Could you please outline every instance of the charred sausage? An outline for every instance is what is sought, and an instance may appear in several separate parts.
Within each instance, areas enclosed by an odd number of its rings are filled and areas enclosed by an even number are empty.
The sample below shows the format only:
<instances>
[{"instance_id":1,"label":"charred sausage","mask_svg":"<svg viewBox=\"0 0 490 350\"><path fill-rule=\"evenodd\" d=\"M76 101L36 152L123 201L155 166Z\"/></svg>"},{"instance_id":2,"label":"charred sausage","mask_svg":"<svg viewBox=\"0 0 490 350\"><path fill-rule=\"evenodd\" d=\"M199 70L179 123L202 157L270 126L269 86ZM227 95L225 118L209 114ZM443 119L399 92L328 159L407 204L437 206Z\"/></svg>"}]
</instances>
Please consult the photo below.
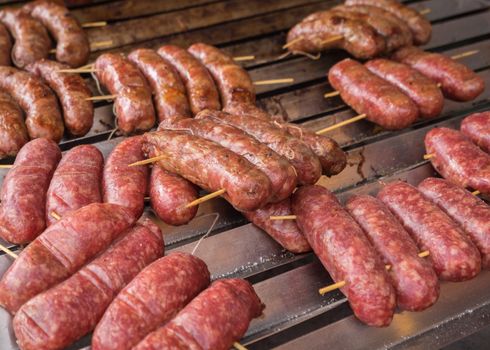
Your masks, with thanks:
<instances>
[{"instance_id":1,"label":"charred sausage","mask_svg":"<svg viewBox=\"0 0 490 350\"><path fill-rule=\"evenodd\" d=\"M460 131L466 136L471 139L471 141L477 145L486 152L490 154L490 113L489 111L481 113L475 113L467 117L462 121Z\"/></svg>"},{"instance_id":2,"label":"charred sausage","mask_svg":"<svg viewBox=\"0 0 490 350\"><path fill-rule=\"evenodd\" d=\"M11 96L0 91L0 158L11 156L15 156L19 151L29 140L24 120L22 111L16 102L12 98Z\"/></svg>"},{"instance_id":3,"label":"charred sausage","mask_svg":"<svg viewBox=\"0 0 490 350\"><path fill-rule=\"evenodd\" d=\"M11 64L11 59L12 41L9 32L8 32L6 27L0 22L0 66L10 66Z\"/></svg>"}]
</instances>

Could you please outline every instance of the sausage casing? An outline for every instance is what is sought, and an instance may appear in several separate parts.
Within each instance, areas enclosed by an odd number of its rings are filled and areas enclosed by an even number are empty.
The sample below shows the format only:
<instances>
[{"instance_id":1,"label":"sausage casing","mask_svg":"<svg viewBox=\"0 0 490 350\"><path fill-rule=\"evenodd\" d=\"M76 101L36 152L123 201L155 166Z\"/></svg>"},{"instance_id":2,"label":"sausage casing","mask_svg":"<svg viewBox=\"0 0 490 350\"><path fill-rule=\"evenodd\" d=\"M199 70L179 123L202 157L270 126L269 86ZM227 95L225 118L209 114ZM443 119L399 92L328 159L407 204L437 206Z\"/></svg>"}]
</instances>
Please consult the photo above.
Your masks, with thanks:
<instances>
[{"instance_id":1,"label":"sausage casing","mask_svg":"<svg viewBox=\"0 0 490 350\"><path fill-rule=\"evenodd\" d=\"M490 113L489 111L481 113L475 113L463 119L460 130L465 135L470 138L472 142L476 144L487 153L490 153Z\"/></svg>"},{"instance_id":2,"label":"sausage casing","mask_svg":"<svg viewBox=\"0 0 490 350\"><path fill-rule=\"evenodd\" d=\"M24 120L22 111L18 105L9 94L0 92L0 158L11 156L15 156L19 151L29 140Z\"/></svg>"},{"instance_id":3,"label":"sausage casing","mask_svg":"<svg viewBox=\"0 0 490 350\"><path fill-rule=\"evenodd\" d=\"M11 59L12 41L9 33L4 25L0 23L0 65L3 66L10 66L11 64Z\"/></svg>"}]
</instances>

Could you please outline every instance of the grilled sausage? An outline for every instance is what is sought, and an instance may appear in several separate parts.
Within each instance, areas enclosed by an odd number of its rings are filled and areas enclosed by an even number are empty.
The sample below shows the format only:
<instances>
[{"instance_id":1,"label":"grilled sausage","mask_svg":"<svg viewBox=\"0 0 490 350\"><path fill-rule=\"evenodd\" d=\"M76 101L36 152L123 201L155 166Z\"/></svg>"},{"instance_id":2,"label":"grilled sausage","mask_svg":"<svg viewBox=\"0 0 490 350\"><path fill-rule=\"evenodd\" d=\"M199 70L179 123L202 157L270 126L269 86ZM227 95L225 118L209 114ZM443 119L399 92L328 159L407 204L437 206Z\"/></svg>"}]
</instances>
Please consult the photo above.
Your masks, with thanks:
<instances>
[{"instance_id":1,"label":"grilled sausage","mask_svg":"<svg viewBox=\"0 0 490 350\"><path fill-rule=\"evenodd\" d=\"M30 14L33 17L41 22L48 30L57 43L56 50L56 57L57 61L64 63L72 67L78 67L87 63L90 53L90 44L87 36L77 19L73 16L67 8L61 4L48 0L38 0L29 3L23 7L23 11Z\"/></svg>"},{"instance_id":2,"label":"grilled sausage","mask_svg":"<svg viewBox=\"0 0 490 350\"><path fill-rule=\"evenodd\" d=\"M166 325L151 333L132 349L136 350L181 349L226 350L231 348L234 342L239 340L245 333L252 319L261 315L264 307L250 283L241 279L224 279L213 282L211 286L196 297Z\"/></svg>"},{"instance_id":3,"label":"grilled sausage","mask_svg":"<svg viewBox=\"0 0 490 350\"><path fill-rule=\"evenodd\" d=\"M210 284L210 274L205 263L198 258L186 253L175 252L154 262L138 274L117 296L110 305L94 331L91 347L94 350L129 350L138 343L148 334L167 322L199 293Z\"/></svg>"},{"instance_id":4,"label":"grilled sausage","mask_svg":"<svg viewBox=\"0 0 490 350\"><path fill-rule=\"evenodd\" d=\"M154 126L155 122L155 113L152 101L151 91L144 77L138 68L120 54L112 53L107 53L99 56L96 60L94 66L97 77L100 83L108 89L110 93L117 96L114 102L114 109L117 120L117 127L125 134L148 130Z\"/></svg>"},{"instance_id":5,"label":"grilled sausage","mask_svg":"<svg viewBox=\"0 0 490 350\"><path fill-rule=\"evenodd\" d=\"M15 156L18 152L29 140L22 112L20 108L10 95L0 92L0 158L11 156Z\"/></svg>"},{"instance_id":6,"label":"grilled sausage","mask_svg":"<svg viewBox=\"0 0 490 350\"><path fill-rule=\"evenodd\" d=\"M14 44L11 57L15 66L21 68L40 59L48 57L51 43L47 30L41 23L28 14L24 13L21 9L5 8L0 11L0 20L7 28L14 39Z\"/></svg>"},{"instance_id":7,"label":"grilled sausage","mask_svg":"<svg viewBox=\"0 0 490 350\"><path fill-rule=\"evenodd\" d=\"M20 348L24 350L50 350L63 349L95 328L97 323L110 303L123 287L133 279L144 267L163 255L164 246L161 232L157 226L148 219L141 221L98 257L66 280L45 292L34 297L21 307L13 320L13 328Z\"/></svg>"},{"instance_id":8,"label":"grilled sausage","mask_svg":"<svg viewBox=\"0 0 490 350\"><path fill-rule=\"evenodd\" d=\"M0 66L10 66L11 64L11 59L12 41L9 33L4 25L0 23Z\"/></svg>"},{"instance_id":9,"label":"grilled sausage","mask_svg":"<svg viewBox=\"0 0 490 350\"><path fill-rule=\"evenodd\" d=\"M292 197L292 209L296 217L296 221L316 254L335 282L345 281L346 285L340 289L347 297L350 305L356 317L363 322L371 326L386 326L391 322L396 304L395 293L383 265L371 245L358 225L341 206L335 196L323 187L314 185L299 188Z\"/></svg>"},{"instance_id":10,"label":"grilled sausage","mask_svg":"<svg viewBox=\"0 0 490 350\"><path fill-rule=\"evenodd\" d=\"M171 45L166 45L159 48L157 51L159 55L173 66L179 74L185 85L192 113L195 114L205 109L220 110L221 107L218 90L210 74L204 66L193 56L187 51L179 47Z\"/></svg>"},{"instance_id":11,"label":"grilled sausage","mask_svg":"<svg viewBox=\"0 0 490 350\"><path fill-rule=\"evenodd\" d=\"M46 139L37 139L27 143L20 151L13 166L7 174L2 184L1 193L0 218L0 236L7 241L18 244L25 244L35 239L46 228L45 215L45 208L46 194L53 173L61 157L60 148L53 142Z\"/></svg>"},{"instance_id":12,"label":"grilled sausage","mask_svg":"<svg viewBox=\"0 0 490 350\"><path fill-rule=\"evenodd\" d=\"M230 103L222 109L223 111L231 114L240 115L251 115L257 118L265 120L270 120L271 116L267 112L260 108L256 106L251 104L239 103ZM281 119L280 121L282 121L282 117Z\"/></svg>"},{"instance_id":13,"label":"grilled sausage","mask_svg":"<svg viewBox=\"0 0 490 350\"><path fill-rule=\"evenodd\" d=\"M144 75L152 89L154 102L159 121L162 122L167 118L176 115L187 117L192 116L184 85L181 78L172 66L154 51L150 49L137 49L128 54L128 59L135 64Z\"/></svg>"},{"instance_id":14,"label":"grilled sausage","mask_svg":"<svg viewBox=\"0 0 490 350\"><path fill-rule=\"evenodd\" d=\"M70 212L92 203L102 203L101 186L102 173L104 162L103 154L94 146L90 145L81 145L72 149L65 154L59 164L53 176L46 195L46 222L48 226L58 221L53 214L63 217Z\"/></svg>"},{"instance_id":15,"label":"grilled sausage","mask_svg":"<svg viewBox=\"0 0 490 350\"><path fill-rule=\"evenodd\" d=\"M375 59L365 63L365 67L372 73L394 85L411 98L418 108L422 118L435 118L441 114L444 104L444 98L437 84L428 78L409 66L386 59Z\"/></svg>"},{"instance_id":16,"label":"grilled sausage","mask_svg":"<svg viewBox=\"0 0 490 350\"><path fill-rule=\"evenodd\" d=\"M39 78L29 73L10 67L0 67L0 89L9 93L20 106L26 114L26 124L28 133L31 139L38 138L47 138L59 142L63 135L64 128L60 111L56 96L53 93Z\"/></svg>"},{"instance_id":17,"label":"grilled sausage","mask_svg":"<svg viewBox=\"0 0 490 350\"><path fill-rule=\"evenodd\" d=\"M71 135L79 137L87 134L93 124L94 115L93 102L86 100L91 96L91 92L85 81L79 74L67 73L61 73L57 70L69 68L68 66L51 60L42 59L25 67L25 69L41 78L56 94L63 110L63 116L65 127Z\"/></svg>"},{"instance_id":18,"label":"grilled sausage","mask_svg":"<svg viewBox=\"0 0 490 350\"><path fill-rule=\"evenodd\" d=\"M362 228L378 254L382 257L383 262L390 265L389 274L396 291L398 306L405 310L414 311L421 311L431 306L437 301L439 294L439 285L437 276L429 261L418 256L418 248L410 236L385 206L377 199L368 195L351 197L346 206L347 210Z\"/></svg>"},{"instance_id":19,"label":"grilled sausage","mask_svg":"<svg viewBox=\"0 0 490 350\"><path fill-rule=\"evenodd\" d=\"M107 248L111 242L135 222L131 217L126 209L118 205L103 203L93 203L68 214L52 225L24 249L0 280L0 305L13 314L28 300L69 277L100 252Z\"/></svg>"},{"instance_id":20,"label":"grilled sausage","mask_svg":"<svg viewBox=\"0 0 490 350\"><path fill-rule=\"evenodd\" d=\"M145 159L142 148L143 144L143 136L136 136L134 137L126 138L113 149L106 162L103 173L102 189L104 202L118 204L128 209L134 219L139 218L143 212L144 208L144 199L147 190L149 178L149 173L148 166L144 165L129 167L129 164Z\"/></svg>"},{"instance_id":21,"label":"grilled sausage","mask_svg":"<svg viewBox=\"0 0 490 350\"><path fill-rule=\"evenodd\" d=\"M428 154L432 155L430 160L434 168L445 178L449 181L460 186L473 188L485 194L490 194L490 156L484 152L475 145L459 131L441 127L430 130L425 137L425 147Z\"/></svg>"},{"instance_id":22,"label":"grilled sausage","mask_svg":"<svg viewBox=\"0 0 490 350\"><path fill-rule=\"evenodd\" d=\"M476 144L487 153L490 153L490 112L484 112L482 113L475 113L463 119L460 130L466 136L471 139L472 142Z\"/></svg>"},{"instance_id":23,"label":"grilled sausage","mask_svg":"<svg viewBox=\"0 0 490 350\"><path fill-rule=\"evenodd\" d=\"M415 10L404 5L395 0L346 0L345 5L367 5L381 8L391 13L400 19L406 22L412 32L415 44L420 45L428 43L431 37L432 29L430 22L424 18L425 17Z\"/></svg>"},{"instance_id":24,"label":"grilled sausage","mask_svg":"<svg viewBox=\"0 0 490 350\"><path fill-rule=\"evenodd\" d=\"M407 47L400 49L391 57L395 60L409 65L437 83L441 84L441 89L446 97L458 101L470 101L476 98L485 90L485 81L469 68L463 64L456 61L442 54L426 52L416 47Z\"/></svg>"},{"instance_id":25,"label":"grilled sausage","mask_svg":"<svg viewBox=\"0 0 490 350\"><path fill-rule=\"evenodd\" d=\"M414 187L402 181L396 181L387 185L378 193L378 197L390 210L402 224L416 242L419 248L431 252L428 258L432 261L434 269L441 279L452 281L462 281L474 278L481 270L481 258L477 249L460 227L441 210Z\"/></svg>"},{"instance_id":26,"label":"grilled sausage","mask_svg":"<svg viewBox=\"0 0 490 350\"><path fill-rule=\"evenodd\" d=\"M349 59L346 59L336 64L329 70L328 79L333 88L339 91L344 102L354 109L358 114L366 114L367 119L387 129L401 129L409 126L417 119L419 112L417 107L411 99L395 86L373 74L359 62Z\"/></svg>"}]
</instances>

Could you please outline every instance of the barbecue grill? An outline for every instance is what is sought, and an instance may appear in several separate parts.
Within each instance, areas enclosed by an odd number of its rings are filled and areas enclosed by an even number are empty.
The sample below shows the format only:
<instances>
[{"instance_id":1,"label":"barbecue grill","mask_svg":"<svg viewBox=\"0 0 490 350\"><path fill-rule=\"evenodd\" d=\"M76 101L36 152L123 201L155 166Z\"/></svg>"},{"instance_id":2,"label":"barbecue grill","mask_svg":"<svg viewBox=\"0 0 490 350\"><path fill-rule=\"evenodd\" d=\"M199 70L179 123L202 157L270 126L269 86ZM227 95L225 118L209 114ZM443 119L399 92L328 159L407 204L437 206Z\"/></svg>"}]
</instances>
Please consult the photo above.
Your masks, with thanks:
<instances>
[{"instance_id":1,"label":"barbecue grill","mask_svg":"<svg viewBox=\"0 0 490 350\"><path fill-rule=\"evenodd\" d=\"M249 223L224 200L218 198L201 205L197 216L190 224L179 227L168 226L155 219L163 229L167 250L192 251L198 240L209 230L217 212L219 218L210 235L201 242L195 254L208 264L213 279L225 277L243 277L250 281L266 306L264 316L253 321L241 343L251 349L322 349L329 347L348 349L375 349L434 348L443 346L477 331L490 323L490 271L484 271L471 281L459 283L442 282L439 302L423 312L397 312L391 325L382 329L365 326L355 319L345 297L338 291L320 296L317 289L333 282L313 253L295 255L285 251L261 230ZM319 60L298 56L281 57L285 34L290 27L309 13L330 7L340 1L303 0L249 1L236 0L128 1L93 0L92 4L76 7L71 10L81 22L108 20L106 27L87 29L91 43L112 40L110 47L96 49L91 55L91 63L101 52L114 51L128 52L137 47L157 47L163 44L189 45L201 41L216 45L234 56L256 55L256 59L241 62L249 71L254 81L281 78L293 78L295 83L257 86L258 104L272 114L279 114L316 131L356 115L337 97L326 99L322 95L332 90L326 80L327 69L347 55L339 51L324 52ZM476 54L459 59L478 73L486 81L487 90L473 102L459 103L446 100L443 113L437 119L421 121L406 129L394 132L382 130L370 122L362 121L337 129L327 134L339 142L348 153L348 165L342 173L331 178L322 178L320 183L337 194L341 202L353 193L376 194L381 183L400 178L414 184L435 173L428 161L424 161L423 137L434 126L457 128L465 115L490 108L490 0L430 0L425 1L409 1L409 5L426 12L433 25L433 38L424 49L442 52L450 56L476 50ZM107 140L115 127L111 103L96 102L95 122L92 130L85 137L61 141L61 149L67 150L79 144L95 144L106 157L122 137ZM9 315L0 308L0 347L6 350L17 349ZM0 253L0 277L13 260L7 255ZM88 346L91 339L87 336L69 349L80 349ZM87 75L95 95L100 94L93 80ZM2 244L15 250L20 248L0 240ZM8 170L0 170L2 180Z\"/></svg>"}]
</instances>

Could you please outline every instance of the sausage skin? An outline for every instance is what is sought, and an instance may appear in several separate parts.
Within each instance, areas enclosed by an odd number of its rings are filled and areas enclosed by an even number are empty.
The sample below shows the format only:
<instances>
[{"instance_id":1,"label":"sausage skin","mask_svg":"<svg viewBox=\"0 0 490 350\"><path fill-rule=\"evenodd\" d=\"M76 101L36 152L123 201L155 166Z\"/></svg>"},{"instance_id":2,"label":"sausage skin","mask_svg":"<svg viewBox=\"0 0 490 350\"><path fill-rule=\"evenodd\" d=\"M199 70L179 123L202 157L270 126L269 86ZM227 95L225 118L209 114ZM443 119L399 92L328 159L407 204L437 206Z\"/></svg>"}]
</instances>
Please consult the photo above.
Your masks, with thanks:
<instances>
[{"instance_id":1,"label":"sausage skin","mask_svg":"<svg viewBox=\"0 0 490 350\"><path fill-rule=\"evenodd\" d=\"M22 111L18 105L9 94L0 92L0 158L4 158L10 156L15 156L19 151L29 140L24 120Z\"/></svg>"},{"instance_id":2,"label":"sausage skin","mask_svg":"<svg viewBox=\"0 0 490 350\"><path fill-rule=\"evenodd\" d=\"M475 113L463 119L460 129L463 134L468 137L471 141L477 145L483 150L488 153L490 153L490 113L489 111L481 113Z\"/></svg>"},{"instance_id":3,"label":"sausage skin","mask_svg":"<svg viewBox=\"0 0 490 350\"><path fill-rule=\"evenodd\" d=\"M0 66L10 66L12 62L11 61L12 40L9 33L4 25L0 23Z\"/></svg>"}]
</instances>

